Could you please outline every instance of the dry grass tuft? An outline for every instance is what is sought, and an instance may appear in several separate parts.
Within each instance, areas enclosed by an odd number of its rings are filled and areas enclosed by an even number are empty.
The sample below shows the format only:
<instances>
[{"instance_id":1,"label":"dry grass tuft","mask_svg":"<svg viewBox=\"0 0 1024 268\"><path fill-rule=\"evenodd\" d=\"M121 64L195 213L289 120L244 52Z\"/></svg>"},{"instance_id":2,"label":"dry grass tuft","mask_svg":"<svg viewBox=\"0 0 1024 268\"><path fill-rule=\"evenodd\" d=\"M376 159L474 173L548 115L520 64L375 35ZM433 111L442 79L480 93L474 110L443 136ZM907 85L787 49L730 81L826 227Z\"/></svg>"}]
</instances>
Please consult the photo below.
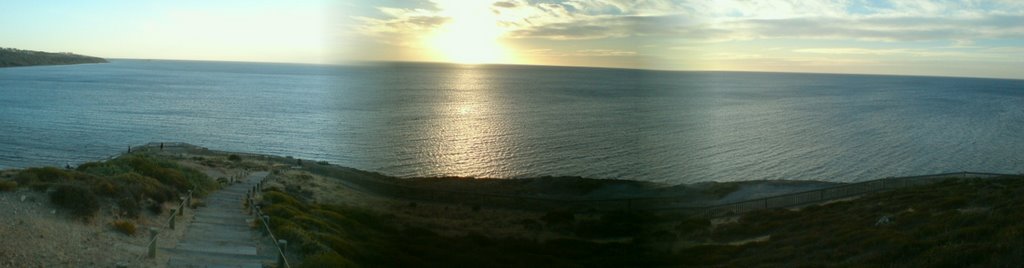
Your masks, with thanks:
<instances>
[{"instance_id":1,"label":"dry grass tuft","mask_svg":"<svg viewBox=\"0 0 1024 268\"><path fill-rule=\"evenodd\" d=\"M136 225L132 222L125 220L117 220L111 223L111 224L114 229L124 234L131 236L135 235L137 230Z\"/></svg>"},{"instance_id":2,"label":"dry grass tuft","mask_svg":"<svg viewBox=\"0 0 1024 268\"><path fill-rule=\"evenodd\" d=\"M5 191L10 192L8 191L13 191L18 188L18 183L14 181L0 181L0 191Z\"/></svg>"}]
</instances>

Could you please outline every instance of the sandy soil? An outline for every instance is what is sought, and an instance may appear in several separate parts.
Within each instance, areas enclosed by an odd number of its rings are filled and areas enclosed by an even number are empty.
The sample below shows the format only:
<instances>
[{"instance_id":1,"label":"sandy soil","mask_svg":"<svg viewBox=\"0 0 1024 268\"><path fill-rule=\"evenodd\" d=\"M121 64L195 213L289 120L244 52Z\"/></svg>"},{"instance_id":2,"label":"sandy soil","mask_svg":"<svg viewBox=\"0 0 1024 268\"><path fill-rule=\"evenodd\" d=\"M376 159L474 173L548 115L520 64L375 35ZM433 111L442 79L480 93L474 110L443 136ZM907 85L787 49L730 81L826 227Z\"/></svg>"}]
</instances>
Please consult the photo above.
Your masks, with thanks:
<instances>
[{"instance_id":1,"label":"sandy soil","mask_svg":"<svg viewBox=\"0 0 1024 268\"><path fill-rule=\"evenodd\" d=\"M23 188L13 192L0 192L0 241L9 241L0 246L0 267L113 267L118 264L124 264L130 267L153 267L166 262L158 252L158 260L145 258L150 227L157 228L160 232L157 239L158 247L172 247L183 234L183 228L172 230L163 228L168 216L166 212L162 215L154 215L145 211L139 219L129 219L137 225L137 234L127 235L113 229L111 223L121 218L117 215L116 205L109 202L102 203L100 213L89 220L79 220L74 218L66 211L51 204L46 194ZM190 210L186 210L184 218L191 218ZM171 204L166 204L169 212Z\"/></svg>"}]
</instances>

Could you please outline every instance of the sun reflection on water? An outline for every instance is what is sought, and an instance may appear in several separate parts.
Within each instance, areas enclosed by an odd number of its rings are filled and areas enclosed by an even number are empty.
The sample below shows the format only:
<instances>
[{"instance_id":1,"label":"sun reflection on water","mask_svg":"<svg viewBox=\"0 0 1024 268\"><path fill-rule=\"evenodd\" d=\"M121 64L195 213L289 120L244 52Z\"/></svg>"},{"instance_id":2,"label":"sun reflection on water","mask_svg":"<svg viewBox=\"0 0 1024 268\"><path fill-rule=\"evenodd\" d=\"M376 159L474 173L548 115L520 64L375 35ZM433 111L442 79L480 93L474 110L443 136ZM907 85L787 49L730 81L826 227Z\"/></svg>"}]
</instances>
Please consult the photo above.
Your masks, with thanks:
<instances>
[{"instance_id":1,"label":"sun reflection on water","mask_svg":"<svg viewBox=\"0 0 1024 268\"><path fill-rule=\"evenodd\" d=\"M501 152L502 148L508 149L505 139L507 132L503 123L505 120L494 106L498 102L489 85L488 72L473 66L467 66L456 70L447 86L451 89L437 107L436 113L441 119L436 123L432 137L434 152L430 155L434 164L434 174L466 174L476 176L493 175L495 170L508 170L504 166L509 155Z\"/></svg>"}]
</instances>

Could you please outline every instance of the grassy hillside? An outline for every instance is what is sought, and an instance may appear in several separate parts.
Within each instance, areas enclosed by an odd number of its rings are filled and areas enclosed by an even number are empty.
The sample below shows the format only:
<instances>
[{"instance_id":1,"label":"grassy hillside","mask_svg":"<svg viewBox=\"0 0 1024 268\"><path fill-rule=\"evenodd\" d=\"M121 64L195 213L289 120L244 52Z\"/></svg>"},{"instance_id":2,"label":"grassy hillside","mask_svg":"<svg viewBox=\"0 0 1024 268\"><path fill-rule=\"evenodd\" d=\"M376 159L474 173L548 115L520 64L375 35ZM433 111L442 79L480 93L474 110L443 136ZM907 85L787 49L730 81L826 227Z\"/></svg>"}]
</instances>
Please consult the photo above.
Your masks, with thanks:
<instances>
[{"instance_id":1,"label":"grassy hillside","mask_svg":"<svg viewBox=\"0 0 1024 268\"><path fill-rule=\"evenodd\" d=\"M810 207L797 211L784 209L762 211L731 218L728 223L696 228L680 237L696 244L679 252L690 257L681 260L680 264L706 266L809 266L814 267L828 265L886 267L1012 267L1024 262L1024 206L1024 178L1004 178L1000 179L982 179L950 180L933 185L917 187L870 195L855 200ZM757 241L740 245L743 241Z\"/></svg>"},{"instance_id":2,"label":"grassy hillside","mask_svg":"<svg viewBox=\"0 0 1024 268\"><path fill-rule=\"evenodd\" d=\"M869 195L854 199L796 209L769 210L715 219L690 218L638 211L616 211L596 214L554 210L510 223L525 231L521 236L500 236L484 231L452 235L402 216L403 211L309 202L302 193L271 187L264 195L263 206L272 219L274 233L287 240L305 267L388 266L444 267L459 266L514 267L771 267L869 266L916 267L1012 266L1024 262L1024 221L1024 180L1019 178L957 180ZM557 232L558 238L539 239L529 232ZM416 204L411 202L408 210L416 210ZM483 220L509 221L503 218Z\"/></svg>"}]
</instances>

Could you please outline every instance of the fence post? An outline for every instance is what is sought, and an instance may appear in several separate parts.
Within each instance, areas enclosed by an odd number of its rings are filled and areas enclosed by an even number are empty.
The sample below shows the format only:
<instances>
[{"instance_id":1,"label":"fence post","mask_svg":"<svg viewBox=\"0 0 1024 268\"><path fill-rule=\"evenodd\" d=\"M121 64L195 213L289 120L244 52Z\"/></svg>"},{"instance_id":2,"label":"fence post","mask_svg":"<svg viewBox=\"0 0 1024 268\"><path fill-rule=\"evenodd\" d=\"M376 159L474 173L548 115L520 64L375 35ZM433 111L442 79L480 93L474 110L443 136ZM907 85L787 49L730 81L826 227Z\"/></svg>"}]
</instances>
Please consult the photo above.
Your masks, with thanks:
<instances>
[{"instance_id":1,"label":"fence post","mask_svg":"<svg viewBox=\"0 0 1024 268\"><path fill-rule=\"evenodd\" d=\"M182 197L180 198L182 202L180 205L180 209L178 210L178 214L179 216L183 216L183 214L187 205L186 203L187 199L186 197Z\"/></svg>"},{"instance_id":2,"label":"fence post","mask_svg":"<svg viewBox=\"0 0 1024 268\"><path fill-rule=\"evenodd\" d=\"M169 223L169 228L173 230L174 228L175 230L175 220L177 213L177 209L171 209L171 217Z\"/></svg>"},{"instance_id":3,"label":"fence post","mask_svg":"<svg viewBox=\"0 0 1024 268\"><path fill-rule=\"evenodd\" d=\"M151 258L155 258L156 254L156 240L158 232L158 228L149 227L150 233L150 242L151 242L148 249L148 257Z\"/></svg>"},{"instance_id":4,"label":"fence post","mask_svg":"<svg viewBox=\"0 0 1024 268\"><path fill-rule=\"evenodd\" d=\"M278 263L277 267L285 267L285 262L284 249L285 249L287 245L287 241L282 239L277 241L279 247L281 251L279 253L278 259Z\"/></svg>"},{"instance_id":5,"label":"fence post","mask_svg":"<svg viewBox=\"0 0 1024 268\"><path fill-rule=\"evenodd\" d=\"M764 208L767 209L768 207L768 198L764 198L763 201Z\"/></svg>"}]
</instances>

